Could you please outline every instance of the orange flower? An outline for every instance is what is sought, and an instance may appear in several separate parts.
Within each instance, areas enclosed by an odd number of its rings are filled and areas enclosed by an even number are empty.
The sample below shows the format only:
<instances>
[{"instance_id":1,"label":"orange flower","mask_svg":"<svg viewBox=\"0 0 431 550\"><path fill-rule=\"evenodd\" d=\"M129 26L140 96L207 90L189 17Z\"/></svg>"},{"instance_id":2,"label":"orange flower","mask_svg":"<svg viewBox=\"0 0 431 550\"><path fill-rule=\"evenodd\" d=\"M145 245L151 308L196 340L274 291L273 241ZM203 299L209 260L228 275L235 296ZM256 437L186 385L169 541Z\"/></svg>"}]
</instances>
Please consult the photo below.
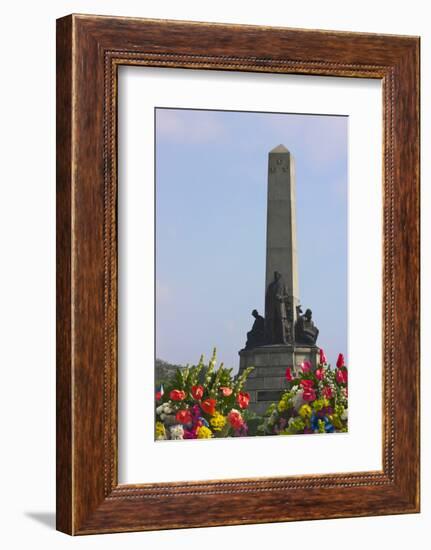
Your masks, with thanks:
<instances>
[{"instance_id":1,"label":"orange flower","mask_svg":"<svg viewBox=\"0 0 431 550\"><path fill-rule=\"evenodd\" d=\"M219 389L223 396L226 397L230 396L232 394L233 390L231 388L227 387L220 387Z\"/></svg>"},{"instance_id":2,"label":"orange flower","mask_svg":"<svg viewBox=\"0 0 431 550\"><path fill-rule=\"evenodd\" d=\"M209 398L201 402L201 407L203 411L211 416L215 415L216 400L212 398Z\"/></svg>"},{"instance_id":3,"label":"orange flower","mask_svg":"<svg viewBox=\"0 0 431 550\"><path fill-rule=\"evenodd\" d=\"M249 404L250 398L250 394L247 392L240 392L237 397L237 402L240 408L243 409L247 408Z\"/></svg>"},{"instance_id":4,"label":"orange flower","mask_svg":"<svg viewBox=\"0 0 431 550\"><path fill-rule=\"evenodd\" d=\"M181 401L185 399L186 395L186 394L183 390L179 390L175 389L170 392L170 398L174 401Z\"/></svg>"}]
</instances>

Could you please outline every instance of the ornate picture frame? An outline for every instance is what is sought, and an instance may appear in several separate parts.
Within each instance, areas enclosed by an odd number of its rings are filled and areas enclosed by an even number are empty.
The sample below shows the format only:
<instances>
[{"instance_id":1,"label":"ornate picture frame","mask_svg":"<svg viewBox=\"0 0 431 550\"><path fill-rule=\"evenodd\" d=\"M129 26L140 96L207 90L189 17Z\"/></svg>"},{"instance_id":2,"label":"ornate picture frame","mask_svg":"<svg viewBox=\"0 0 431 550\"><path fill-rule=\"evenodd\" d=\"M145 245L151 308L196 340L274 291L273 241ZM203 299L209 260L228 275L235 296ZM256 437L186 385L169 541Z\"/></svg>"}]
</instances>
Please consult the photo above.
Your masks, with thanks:
<instances>
[{"instance_id":1,"label":"ornate picture frame","mask_svg":"<svg viewBox=\"0 0 431 550\"><path fill-rule=\"evenodd\" d=\"M368 34L82 15L71 15L57 20L57 529L72 535L99 533L409 513L419 512L419 56L419 37ZM383 91L383 301L382 305L383 409L382 471L376 471L279 477L119 485L118 481L117 291L117 77L120 65L380 79Z\"/></svg>"}]
</instances>

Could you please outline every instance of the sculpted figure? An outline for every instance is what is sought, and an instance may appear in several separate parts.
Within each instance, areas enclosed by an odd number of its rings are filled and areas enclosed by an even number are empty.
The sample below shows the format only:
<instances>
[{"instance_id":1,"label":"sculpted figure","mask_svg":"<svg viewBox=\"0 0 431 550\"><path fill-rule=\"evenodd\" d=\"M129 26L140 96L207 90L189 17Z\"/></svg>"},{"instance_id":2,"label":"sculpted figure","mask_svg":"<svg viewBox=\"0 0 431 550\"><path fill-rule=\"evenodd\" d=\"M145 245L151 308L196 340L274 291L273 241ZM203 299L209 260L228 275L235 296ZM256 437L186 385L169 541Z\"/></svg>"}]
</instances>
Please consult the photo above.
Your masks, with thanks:
<instances>
[{"instance_id":1,"label":"sculpted figure","mask_svg":"<svg viewBox=\"0 0 431 550\"><path fill-rule=\"evenodd\" d=\"M291 324L292 318L291 305L281 273L276 271L274 274L274 279L268 286L265 298L265 340L267 344L287 344L292 343Z\"/></svg>"},{"instance_id":2,"label":"sculpted figure","mask_svg":"<svg viewBox=\"0 0 431 550\"><path fill-rule=\"evenodd\" d=\"M255 348L264 344L265 330L265 322L264 318L260 315L256 309L252 310L252 315L255 319L253 325L251 329L247 334L247 341L245 347L247 349Z\"/></svg>"},{"instance_id":3,"label":"sculpted figure","mask_svg":"<svg viewBox=\"0 0 431 550\"><path fill-rule=\"evenodd\" d=\"M297 320L295 326L295 338L296 342L300 344L315 345L318 337L319 331L315 325L312 319L312 311L308 308L303 315L301 306L297 306Z\"/></svg>"}]
</instances>

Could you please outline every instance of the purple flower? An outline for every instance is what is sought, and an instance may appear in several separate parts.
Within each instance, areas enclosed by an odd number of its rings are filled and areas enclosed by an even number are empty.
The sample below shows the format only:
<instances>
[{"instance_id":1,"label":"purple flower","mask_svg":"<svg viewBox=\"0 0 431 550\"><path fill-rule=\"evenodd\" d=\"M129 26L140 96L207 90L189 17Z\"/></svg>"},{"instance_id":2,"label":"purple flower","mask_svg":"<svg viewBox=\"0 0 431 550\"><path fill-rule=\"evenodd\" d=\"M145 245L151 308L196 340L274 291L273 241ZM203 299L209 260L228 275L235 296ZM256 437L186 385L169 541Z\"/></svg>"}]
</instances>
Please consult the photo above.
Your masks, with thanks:
<instances>
[{"instance_id":1,"label":"purple flower","mask_svg":"<svg viewBox=\"0 0 431 550\"><path fill-rule=\"evenodd\" d=\"M248 427L246 423L244 422L240 428L236 430L235 431L235 436L239 437L246 436L247 436L248 432Z\"/></svg>"},{"instance_id":2,"label":"purple flower","mask_svg":"<svg viewBox=\"0 0 431 550\"><path fill-rule=\"evenodd\" d=\"M196 439L197 437L196 431L194 430L184 430L184 433L183 438L186 439Z\"/></svg>"},{"instance_id":3,"label":"purple flower","mask_svg":"<svg viewBox=\"0 0 431 550\"><path fill-rule=\"evenodd\" d=\"M199 406L200 405L195 404L191 409L192 416L197 418L201 416L201 410Z\"/></svg>"}]
</instances>

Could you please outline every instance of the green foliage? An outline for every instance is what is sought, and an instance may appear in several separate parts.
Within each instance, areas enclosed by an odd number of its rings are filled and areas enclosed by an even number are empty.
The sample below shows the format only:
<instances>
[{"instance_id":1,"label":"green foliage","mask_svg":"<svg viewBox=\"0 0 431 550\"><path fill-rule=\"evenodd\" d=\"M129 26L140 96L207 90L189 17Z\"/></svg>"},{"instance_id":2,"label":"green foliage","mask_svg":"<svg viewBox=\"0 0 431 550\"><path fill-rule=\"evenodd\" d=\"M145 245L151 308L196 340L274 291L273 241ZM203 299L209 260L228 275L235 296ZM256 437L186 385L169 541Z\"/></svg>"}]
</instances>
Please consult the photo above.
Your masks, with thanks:
<instances>
[{"instance_id":1,"label":"green foliage","mask_svg":"<svg viewBox=\"0 0 431 550\"><path fill-rule=\"evenodd\" d=\"M245 383L245 382L250 374L254 369L254 367L249 367L245 369L241 375L236 377L234 387L234 392L235 396L239 394L240 390L241 392Z\"/></svg>"}]
</instances>

